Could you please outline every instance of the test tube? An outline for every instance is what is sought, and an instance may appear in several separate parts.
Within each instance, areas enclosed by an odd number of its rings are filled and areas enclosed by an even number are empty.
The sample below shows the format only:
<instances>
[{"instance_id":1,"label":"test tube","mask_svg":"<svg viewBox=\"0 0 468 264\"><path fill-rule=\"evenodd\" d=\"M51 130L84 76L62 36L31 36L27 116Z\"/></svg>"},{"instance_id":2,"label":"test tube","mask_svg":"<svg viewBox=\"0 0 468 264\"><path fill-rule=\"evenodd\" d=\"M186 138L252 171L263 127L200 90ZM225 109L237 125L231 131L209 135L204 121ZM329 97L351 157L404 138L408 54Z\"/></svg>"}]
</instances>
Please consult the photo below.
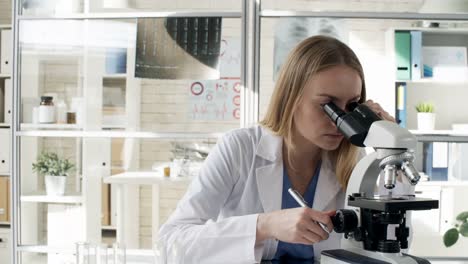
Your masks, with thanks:
<instances>
[{"instance_id":1,"label":"test tube","mask_svg":"<svg viewBox=\"0 0 468 264\"><path fill-rule=\"evenodd\" d=\"M76 243L76 263L79 264L90 264L90 247L89 243L85 242L80 242Z\"/></svg>"},{"instance_id":2,"label":"test tube","mask_svg":"<svg viewBox=\"0 0 468 264\"><path fill-rule=\"evenodd\" d=\"M96 247L96 264L108 264L108 245L106 244L97 244Z\"/></svg>"},{"instance_id":3,"label":"test tube","mask_svg":"<svg viewBox=\"0 0 468 264\"><path fill-rule=\"evenodd\" d=\"M113 264L126 264L126 249L124 244L116 242L116 243L113 244L113 256L114 260Z\"/></svg>"}]
</instances>

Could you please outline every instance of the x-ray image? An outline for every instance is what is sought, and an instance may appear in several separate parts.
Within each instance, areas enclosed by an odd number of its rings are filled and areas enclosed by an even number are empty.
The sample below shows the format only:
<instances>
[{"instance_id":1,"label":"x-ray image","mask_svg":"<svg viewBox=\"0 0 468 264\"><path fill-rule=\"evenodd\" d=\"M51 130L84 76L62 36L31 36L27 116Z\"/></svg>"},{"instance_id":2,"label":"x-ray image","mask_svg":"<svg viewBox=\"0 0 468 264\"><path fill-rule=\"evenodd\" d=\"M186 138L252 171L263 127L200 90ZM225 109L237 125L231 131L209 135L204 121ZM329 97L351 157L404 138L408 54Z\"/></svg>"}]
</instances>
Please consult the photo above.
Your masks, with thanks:
<instances>
[{"instance_id":1,"label":"x-ray image","mask_svg":"<svg viewBox=\"0 0 468 264\"><path fill-rule=\"evenodd\" d=\"M274 64L273 75L275 80L278 73L289 52L301 41L313 35L324 35L336 38L345 43L348 41L348 32L346 22L342 19L297 17L295 18L283 17L278 19L275 32L274 53Z\"/></svg>"},{"instance_id":2,"label":"x-ray image","mask_svg":"<svg viewBox=\"0 0 468 264\"><path fill-rule=\"evenodd\" d=\"M162 79L201 79L203 80L219 78L219 63L221 40L221 25L222 19L219 17L175 17L171 18L148 18L138 19L137 34L136 66L135 73L136 77Z\"/></svg>"}]
</instances>

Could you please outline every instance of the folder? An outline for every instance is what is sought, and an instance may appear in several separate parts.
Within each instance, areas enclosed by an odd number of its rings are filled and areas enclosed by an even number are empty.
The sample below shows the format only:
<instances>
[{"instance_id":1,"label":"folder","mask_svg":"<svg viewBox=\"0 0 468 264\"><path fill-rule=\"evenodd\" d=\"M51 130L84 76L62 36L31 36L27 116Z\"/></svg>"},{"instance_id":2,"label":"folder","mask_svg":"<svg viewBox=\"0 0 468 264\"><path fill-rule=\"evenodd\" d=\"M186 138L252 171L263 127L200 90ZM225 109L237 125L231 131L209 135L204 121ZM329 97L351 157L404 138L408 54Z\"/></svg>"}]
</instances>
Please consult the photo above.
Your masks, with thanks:
<instances>
[{"instance_id":1,"label":"folder","mask_svg":"<svg viewBox=\"0 0 468 264\"><path fill-rule=\"evenodd\" d=\"M9 222L9 177L4 176L0 176L0 222Z\"/></svg>"},{"instance_id":2,"label":"folder","mask_svg":"<svg viewBox=\"0 0 468 264\"><path fill-rule=\"evenodd\" d=\"M422 46L422 32L420 31L412 31L410 32L411 38L411 76L412 80L417 80L421 79L422 75L422 71L423 67L421 58Z\"/></svg>"},{"instance_id":3,"label":"folder","mask_svg":"<svg viewBox=\"0 0 468 264\"><path fill-rule=\"evenodd\" d=\"M395 43L396 65L396 78L399 80L410 80L411 78L411 36L409 31L395 31Z\"/></svg>"},{"instance_id":4,"label":"folder","mask_svg":"<svg viewBox=\"0 0 468 264\"><path fill-rule=\"evenodd\" d=\"M406 128L407 123L406 102L406 83L397 83L396 86L396 95L397 99L396 106L396 118L399 122L399 125Z\"/></svg>"},{"instance_id":5,"label":"folder","mask_svg":"<svg viewBox=\"0 0 468 264\"><path fill-rule=\"evenodd\" d=\"M445 144L448 144L446 143L428 142L423 145L423 152L424 154L423 159L423 163L424 171L429 177L430 181L448 181L448 170L447 157L443 157L444 155L448 155ZM443 158L442 165L440 159L442 158Z\"/></svg>"}]
</instances>

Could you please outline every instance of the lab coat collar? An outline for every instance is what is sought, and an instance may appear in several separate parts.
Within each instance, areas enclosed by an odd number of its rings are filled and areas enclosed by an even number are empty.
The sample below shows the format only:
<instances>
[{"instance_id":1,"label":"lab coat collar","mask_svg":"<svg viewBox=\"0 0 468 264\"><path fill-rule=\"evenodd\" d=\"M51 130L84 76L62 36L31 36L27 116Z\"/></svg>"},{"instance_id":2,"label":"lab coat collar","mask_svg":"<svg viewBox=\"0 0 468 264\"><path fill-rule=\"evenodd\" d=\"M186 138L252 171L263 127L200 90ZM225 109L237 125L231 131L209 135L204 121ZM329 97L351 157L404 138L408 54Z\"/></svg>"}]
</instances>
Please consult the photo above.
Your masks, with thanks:
<instances>
[{"instance_id":1,"label":"lab coat collar","mask_svg":"<svg viewBox=\"0 0 468 264\"><path fill-rule=\"evenodd\" d=\"M278 158L282 158L282 153L283 137L275 135L269 129L261 127L262 132L259 143L257 148L256 155L261 157L269 161L274 161L278 159Z\"/></svg>"},{"instance_id":2,"label":"lab coat collar","mask_svg":"<svg viewBox=\"0 0 468 264\"><path fill-rule=\"evenodd\" d=\"M281 209L281 205L283 182L283 172L282 149L282 143L283 145L282 137L275 135L269 130L262 127L261 137L257 148L256 155L268 161L266 165L258 167L256 170L256 176L257 186L261 203L265 212L269 212Z\"/></svg>"},{"instance_id":3,"label":"lab coat collar","mask_svg":"<svg viewBox=\"0 0 468 264\"><path fill-rule=\"evenodd\" d=\"M261 128L263 132L257 149L256 155L266 160L271 162L256 169L257 180L257 187L264 212L269 212L281 209L282 195L283 181L283 169L282 148L283 142L282 137L272 134L272 132L265 128ZM337 178L331 161L328 157L327 152L322 155L321 169L314 198L313 208L320 211L332 209L336 209L335 206L330 207L330 203L335 200L337 193L341 190L341 186Z\"/></svg>"},{"instance_id":4,"label":"lab coat collar","mask_svg":"<svg viewBox=\"0 0 468 264\"><path fill-rule=\"evenodd\" d=\"M334 206L330 207L330 203L335 200L338 192L342 191L341 185L338 181L336 174L331 161L325 152L322 157L321 169L314 198L314 202L313 207L316 210L321 211L333 209L338 209Z\"/></svg>"}]
</instances>

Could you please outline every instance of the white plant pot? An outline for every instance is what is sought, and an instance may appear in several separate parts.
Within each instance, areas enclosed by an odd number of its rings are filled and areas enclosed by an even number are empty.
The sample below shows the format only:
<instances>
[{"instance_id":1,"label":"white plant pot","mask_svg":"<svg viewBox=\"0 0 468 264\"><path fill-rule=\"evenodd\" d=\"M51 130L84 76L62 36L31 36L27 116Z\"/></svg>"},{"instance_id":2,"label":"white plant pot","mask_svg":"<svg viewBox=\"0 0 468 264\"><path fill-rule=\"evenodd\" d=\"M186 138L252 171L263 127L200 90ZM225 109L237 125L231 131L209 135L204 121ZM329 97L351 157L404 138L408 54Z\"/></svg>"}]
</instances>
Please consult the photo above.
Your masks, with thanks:
<instances>
[{"instance_id":1,"label":"white plant pot","mask_svg":"<svg viewBox=\"0 0 468 264\"><path fill-rule=\"evenodd\" d=\"M64 195L65 191L66 181L66 176L52 176L46 175L45 178L45 183L46 191L47 195L54 196L60 196Z\"/></svg>"},{"instance_id":2,"label":"white plant pot","mask_svg":"<svg viewBox=\"0 0 468 264\"><path fill-rule=\"evenodd\" d=\"M418 130L434 130L435 126L435 113L417 113L417 120Z\"/></svg>"}]
</instances>

